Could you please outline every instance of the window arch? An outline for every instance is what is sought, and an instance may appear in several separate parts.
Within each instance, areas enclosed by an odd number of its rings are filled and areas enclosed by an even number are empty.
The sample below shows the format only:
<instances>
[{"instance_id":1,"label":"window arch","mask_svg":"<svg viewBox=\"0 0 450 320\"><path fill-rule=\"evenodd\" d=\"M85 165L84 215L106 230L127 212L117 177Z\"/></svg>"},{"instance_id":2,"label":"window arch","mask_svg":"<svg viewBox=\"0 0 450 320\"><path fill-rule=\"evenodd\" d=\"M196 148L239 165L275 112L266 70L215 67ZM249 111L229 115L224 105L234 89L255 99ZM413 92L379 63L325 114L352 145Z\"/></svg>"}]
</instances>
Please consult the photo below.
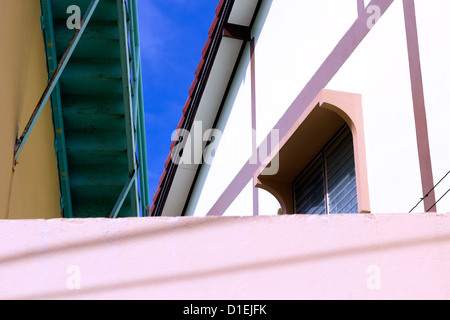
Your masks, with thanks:
<instances>
[{"instance_id":1,"label":"window arch","mask_svg":"<svg viewBox=\"0 0 450 320\"><path fill-rule=\"evenodd\" d=\"M294 203L296 195L293 186L300 179L307 168L312 165L316 157L322 156L322 166L324 166L324 150L332 151L332 147L337 148L333 143L343 138L347 143L347 147L352 146L347 151L347 156L354 160L346 164L353 168L347 174L354 174L354 178L347 187L351 189L351 195L348 194L347 200L352 200L353 205L345 210L325 209L323 213L348 213L339 211L356 211L353 213L370 213L370 206L367 173L366 157L361 95L324 89L311 103L284 137L280 137L279 152L271 157L278 157L280 170L274 175L265 175L265 169L264 165L254 174L255 186L270 192L280 203L284 214L292 214L298 211ZM324 203L328 202L328 206L333 206L334 197L339 198L339 186L336 191L323 188ZM340 157L335 155L335 159L330 153L328 161L339 161ZM270 163L273 159L267 159L262 163ZM325 172L323 167L321 172ZM323 177L321 181L326 181Z\"/></svg>"}]
</instances>

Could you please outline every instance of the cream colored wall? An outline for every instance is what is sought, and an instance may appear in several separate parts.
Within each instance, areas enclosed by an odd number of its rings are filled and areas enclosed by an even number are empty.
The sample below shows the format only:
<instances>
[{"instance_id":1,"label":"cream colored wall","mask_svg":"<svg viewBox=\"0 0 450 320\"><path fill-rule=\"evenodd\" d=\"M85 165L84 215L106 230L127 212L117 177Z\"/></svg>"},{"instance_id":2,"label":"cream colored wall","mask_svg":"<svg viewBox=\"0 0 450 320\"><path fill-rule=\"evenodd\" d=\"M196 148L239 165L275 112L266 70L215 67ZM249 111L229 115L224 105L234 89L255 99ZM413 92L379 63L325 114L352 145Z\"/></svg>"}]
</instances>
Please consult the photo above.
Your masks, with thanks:
<instances>
[{"instance_id":1,"label":"cream colored wall","mask_svg":"<svg viewBox=\"0 0 450 320\"><path fill-rule=\"evenodd\" d=\"M39 218L44 219L61 217L59 204L60 196L57 166L54 145L54 138L50 104L46 106L20 156L13 172L13 148L18 128L22 132L46 86L47 76L44 42L40 21L40 1L16 0L3 3L3 7L0 11L0 95L1 99L0 114L0 219L32 219Z\"/></svg>"}]
</instances>

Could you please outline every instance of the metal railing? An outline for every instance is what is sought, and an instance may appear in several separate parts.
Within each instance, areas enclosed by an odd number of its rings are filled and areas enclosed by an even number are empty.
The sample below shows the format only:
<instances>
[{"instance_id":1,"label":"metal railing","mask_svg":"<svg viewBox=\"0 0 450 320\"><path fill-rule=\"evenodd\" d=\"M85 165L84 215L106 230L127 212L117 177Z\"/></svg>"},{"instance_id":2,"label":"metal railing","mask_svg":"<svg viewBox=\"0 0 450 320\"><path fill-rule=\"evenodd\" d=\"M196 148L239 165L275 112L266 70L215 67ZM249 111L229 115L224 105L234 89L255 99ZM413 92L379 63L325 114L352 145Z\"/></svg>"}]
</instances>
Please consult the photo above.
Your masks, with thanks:
<instances>
[{"instance_id":1,"label":"metal railing","mask_svg":"<svg viewBox=\"0 0 450 320\"><path fill-rule=\"evenodd\" d=\"M150 199L148 191L148 170L143 93L138 17L136 0L116 0L118 11L122 74L124 90L125 114L127 125L127 135L129 170L129 180L116 203L110 217L116 219L125 199L133 188L135 192L134 206L138 217L147 216L150 208ZM52 96L54 101L59 97L59 80L66 67L98 5L101 0L92 0L84 16L69 45L53 73L39 101L21 135L17 137L14 147L14 162L17 166L19 157L43 110ZM64 136L56 138L57 149L62 149L61 153L57 152L59 165L60 176L63 196L64 200L61 204L65 218L72 218L70 190L67 174L67 158L65 154ZM43 0L41 4L44 11L43 24L48 24L45 36L54 42L54 34L50 0ZM59 128L63 128L61 108L57 108L60 114L54 113L54 122ZM52 57L53 61L56 61L56 50L47 48L47 55Z\"/></svg>"}]
</instances>

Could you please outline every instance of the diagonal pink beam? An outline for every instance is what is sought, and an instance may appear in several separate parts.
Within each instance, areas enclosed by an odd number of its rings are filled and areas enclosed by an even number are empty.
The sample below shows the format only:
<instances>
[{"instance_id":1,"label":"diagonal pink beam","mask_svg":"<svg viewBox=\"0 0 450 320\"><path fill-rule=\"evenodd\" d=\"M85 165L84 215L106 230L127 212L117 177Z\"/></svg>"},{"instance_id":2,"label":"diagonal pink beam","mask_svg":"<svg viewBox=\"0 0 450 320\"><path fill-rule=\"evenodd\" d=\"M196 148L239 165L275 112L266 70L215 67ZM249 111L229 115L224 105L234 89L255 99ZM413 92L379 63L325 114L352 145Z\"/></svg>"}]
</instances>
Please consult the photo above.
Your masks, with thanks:
<instances>
[{"instance_id":1,"label":"diagonal pink beam","mask_svg":"<svg viewBox=\"0 0 450 320\"><path fill-rule=\"evenodd\" d=\"M367 22L370 16L367 12L359 12L361 14L330 54L301 92L287 111L272 130L279 130L279 136L283 137L311 102L332 79L343 65L364 39L370 31ZM222 216L233 201L241 192L252 178L255 171L259 169L259 164L251 164L250 159L243 167L222 194L207 214L209 216ZM368 6L376 6L380 8L380 17L386 12L394 0L373 0ZM269 135L258 149L258 154L261 146L272 146Z\"/></svg>"},{"instance_id":2,"label":"diagonal pink beam","mask_svg":"<svg viewBox=\"0 0 450 320\"><path fill-rule=\"evenodd\" d=\"M365 13L365 4L364 0L357 0L357 4L358 14L359 17L363 16Z\"/></svg>"},{"instance_id":3,"label":"diagonal pink beam","mask_svg":"<svg viewBox=\"0 0 450 320\"><path fill-rule=\"evenodd\" d=\"M437 212L436 204L436 199L434 189L434 184L428 132L427 120L424 93L419 46L415 7L414 0L403 0L408 52L410 69L411 85L414 111L416 130L422 185L423 190L425 211L430 210L429 212Z\"/></svg>"}]
</instances>

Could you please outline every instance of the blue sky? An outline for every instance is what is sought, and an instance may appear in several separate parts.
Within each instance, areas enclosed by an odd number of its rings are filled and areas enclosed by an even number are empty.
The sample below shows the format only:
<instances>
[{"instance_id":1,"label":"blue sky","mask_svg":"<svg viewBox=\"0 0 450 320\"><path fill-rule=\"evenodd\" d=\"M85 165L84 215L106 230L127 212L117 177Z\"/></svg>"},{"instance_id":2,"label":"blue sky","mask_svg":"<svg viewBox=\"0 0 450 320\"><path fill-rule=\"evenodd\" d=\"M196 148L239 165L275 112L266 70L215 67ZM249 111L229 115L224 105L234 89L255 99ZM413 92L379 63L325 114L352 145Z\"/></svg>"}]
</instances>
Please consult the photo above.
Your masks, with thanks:
<instances>
[{"instance_id":1,"label":"blue sky","mask_svg":"<svg viewBox=\"0 0 450 320\"><path fill-rule=\"evenodd\" d=\"M172 134L179 122L182 110L188 97L188 91L194 79L196 69L201 57L201 52L206 42L208 35L208 31L214 18L218 0L138 0L144 94L148 153L149 179L150 196L153 197L164 168L164 164L169 154Z\"/></svg>"}]
</instances>

